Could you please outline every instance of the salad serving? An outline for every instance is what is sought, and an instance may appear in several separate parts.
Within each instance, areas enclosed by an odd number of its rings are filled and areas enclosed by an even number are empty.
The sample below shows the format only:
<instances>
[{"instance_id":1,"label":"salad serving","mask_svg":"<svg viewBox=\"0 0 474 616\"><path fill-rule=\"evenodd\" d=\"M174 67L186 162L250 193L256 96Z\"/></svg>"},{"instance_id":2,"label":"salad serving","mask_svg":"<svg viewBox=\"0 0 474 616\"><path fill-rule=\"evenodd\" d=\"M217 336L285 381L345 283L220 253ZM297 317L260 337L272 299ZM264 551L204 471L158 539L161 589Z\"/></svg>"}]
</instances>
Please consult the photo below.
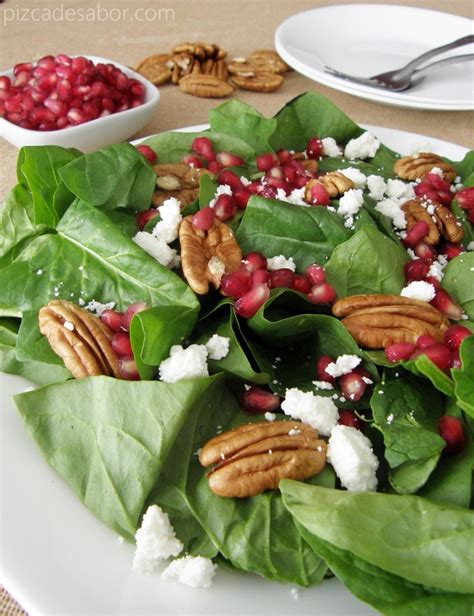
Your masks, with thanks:
<instances>
[{"instance_id":1,"label":"salad serving","mask_svg":"<svg viewBox=\"0 0 474 616\"><path fill-rule=\"evenodd\" d=\"M386 614L468 614L474 602L472 497L474 388L474 155L455 162L426 152L401 157L358 126L321 95L305 93L289 103L272 119L239 101L231 100L210 112L210 130L198 134L168 132L148 138L139 148L120 143L89 154L53 146L22 148L18 161L18 181L0 211L0 358L2 371L24 376L40 387L14 397L26 428L49 463L97 517L128 541L137 541L134 568L148 573L173 556L162 576L192 585L209 586L217 562L284 583L311 587L334 575L356 596Z\"/></svg>"}]
</instances>

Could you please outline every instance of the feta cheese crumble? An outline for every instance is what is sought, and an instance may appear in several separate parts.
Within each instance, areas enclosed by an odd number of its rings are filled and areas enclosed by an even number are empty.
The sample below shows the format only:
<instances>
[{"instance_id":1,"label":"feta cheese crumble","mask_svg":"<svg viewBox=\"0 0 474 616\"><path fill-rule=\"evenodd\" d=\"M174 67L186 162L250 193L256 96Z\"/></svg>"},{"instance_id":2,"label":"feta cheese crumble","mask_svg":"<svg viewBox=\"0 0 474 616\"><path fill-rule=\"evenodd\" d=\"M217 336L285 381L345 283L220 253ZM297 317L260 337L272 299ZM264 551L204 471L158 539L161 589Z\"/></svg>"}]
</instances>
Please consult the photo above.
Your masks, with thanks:
<instances>
[{"instance_id":1,"label":"feta cheese crumble","mask_svg":"<svg viewBox=\"0 0 474 616\"><path fill-rule=\"evenodd\" d=\"M220 360L224 358L228 355L229 350L230 340L228 337L224 337L217 334L214 334L208 341L206 344L206 348L208 353L209 358L215 360Z\"/></svg>"},{"instance_id":2,"label":"feta cheese crumble","mask_svg":"<svg viewBox=\"0 0 474 616\"><path fill-rule=\"evenodd\" d=\"M350 189L340 198L337 213L342 216L347 217L353 216L355 214L359 211L363 204L363 193L361 189Z\"/></svg>"},{"instance_id":3,"label":"feta cheese crumble","mask_svg":"<svg viewBox=\"0 0 474 616\"><path fill-rule=\"evenodd\" d=\"M333 387L332 383L325 381L318 381L314 380L316 381L312 381L312 383L317 389L324 390L331 390L334 388Z\"/></svg>"},{"instance_id":4,"label":"feta cheese crumble","mask_svg":"<svg viewBox=\"0 0 474 616\"><path fill-rule=\"evenodd\" d=\"M162 573L161 577L164 581L175 580L185 585L195 588L209 588L212 584L213 578L216 572L217 566L213 563L211 559L200 556L194 556L188 555L172 561Z\"/></svg>"},{"instance_id":5,"label":"feta cheese crumble","mask_svg":"<svg viewBox=\"0 0 474 616\"><path fill-rule=\"evenodd\" d=\"M347 167L349 168L339 169L337 171L342 174L353 182L356 189L363 188L365 187L367 181L367 177L358 169L354 167Z\"/></svg>"},{"instance_id":6,"label":"feta cheese crumble","mask_svg":"<svg viewBox=\"0 0 474 616\"><path fill-rule=\"evenodd\" d=\"M367 178L367 186L369 190L369 196L377 201L382 200L386 189L387 185L383 177L376 175L369 175Z\"/></svg>"},{"instance_id":7,"label":"feta cheese crumble","mask_svg":"<svg viewBox=\"0 0 474 616\"><path fill-rule=\"evenodd\" d=\"M154 227L151 234L158 239L168 244L176 240L178 236L179 225L182 219L181 212L180 203L181 202L174 198L166 199L161 206L157 208L161 219Z\"/></svg>"},{"instance_id":8,"label":"feta cheese crumble","mask_svg":"<svg viewBox=\"0 0 474 616\"><path fill-rule=\"evenodd\" d=\"M163 240L159 239L152 234L144 231L140 231L131 239L140 247L151 256L157 260L160 264L166 267L170 267L176 262L177 252L176 250L169 247Z\"/></svg>"},{"instance_id":9,"label":"feta cheese crumble","mask_svg":"<svg viewBox=\"0 0 474 616\"><path fill-rule=\"evenodd\" d=\"M70 331L74 331L74 325L73 323L69 321L65 321L63 325L64 327L65 328Z\"/></svg>"},{"instance_id":10,"label":"feta cheese crumble","mask_svg":"<svg viewBox=\"0 0 474 616\"><path fill-rule=\"evenodd\" d=\"M436 291L433 285L424 281L413 281L403 288L400 294L403 297L429 302L435 297Z\"/></svg>"},{"instance_id":11,"label":"feta cheese crumble","mask_svg":"<svg viewBox=\"0 0 474 616\"><path fill-rule=\"evenodd\" d=\"M172 383L186 379L209 376L207 362L208 351L205 345L192 344L185 349L179 345L175 345L171 347L169 358L161 362L159 366L159 373L161 381Z\"/></svg>"},{"instance_id":12,"label":"feta cheese crumble","mask_svg":"<svg viewBox=\"0 0 474 616\"><path fill-rule=\"evenodd\" d=\"M115 302L103 303L98 302L93 299L88 304L84 306L87 311L91 312L100 317L105 310L110 310L115 308L116 304ZM78 304L83 305L80 300Z\"/></svg>"},{"instance_id":13,"label":"feta cheese crumble","mask_svg":"<svg viewBox=\"0 0 474 616\"><path fill-rule=\"evenodd\" d=\"M282 402L281 407L285 414L295 419L298 419L317 430L321 435L328 436L333 428L337 423L339 416L338 410L331 398L316 395L311 392L304 392L296 388L286 389L285 400Z\"/></svg>"},{"instance_id":14,"label":"feta cheese crumble","mask_svg":"<svg viewBox=\"0 0 474 616\"><path fill-rule=\"evenodd\" d=\"M337 144L336 140L331 137L327 137L322 139L321 138L322 150L323 155L330 157L336 157L341 156L341 148Z\"/></svg>"},{"instance_id":15,"label":"feta cheese crumble","mask_svg":"<svg viewBox=\"0 0 474 616\"><path fill-rule=\"evenodd\" d=\"M381 142L370 132L365 132L357 138L350 140L347 144L344 151L344 156L349 159L365 159L374 157L378 150Z\"/></svg>"},{"instance_id":16,"label":"feta cheese crumble","mask_svg":"<svg viewBox=\"0 0 474 616\"><path fill-rule=\"evenodd\" d=\"M280 256L275 256L267 259L267 270L271 271L283 268L287 268L294 272L296 270L296 266L294 262L293 257L289 257L288 259L282 255L278 255Z\"/></svg>"},{"instance_id":17,"label":"feta cheese crumble","mask_svg":"<svg viewBox=\"0 0 474 616\"><path fill-rule=\"evenodd\" d=\"M176 538L174 530L170 523L168 514L162 511L160 507L156 505L151 505L147 510L143 518L141 526L137 531L135 536L136 542L136 548L132 568L141 573L149 573L153 572L160 561L177 555L183 550L183 544Z\"/></svg>"},{"instance_id":18,"label":"feta cheese crumble","mask_svg":"<svg viewBox=\"0 0 474 616\"><path fill-rule=\"evenodd\" d=\"M265 412L264 417L266 421L271 422L272 422L276 420L276 414L275 414L271 412Z\"/></svg>"},{"instance_id":19,"label":"feta cheese crumble","mask_svg":"<svg viewBox=\"0 0 474 616\"><path fill-rule=\"evenodd\" d=\"M361 363L361 358L357 356L353 355L344 354L336 358L336 362L329 363L325 370L330 375L335 378L336 378L349 373Z\"/></svg>"},{"instance_id":20,"label":"feta cheese crumble","mask_svg":"<svg viewBox=\"0 0 474 616\"><path fill-rule=\"evenodd\" d=\"M296 205L310 207L310 206L304 199L305 192L305 188L303 187L299 189L297 188L294 189L287 195L283 189L278 188L276 192L276 199Z\"/></svg>"},{"instance_id":21,"label":"feta cheese crumble","mask_svg":"<svg viewBox=\"0 0 474 616\"><path fill-rule=\"evenodd\" d=\"M392 220L393 226L400 229L405 229L407 225L405 215L401 207L405 200L393 198L385 198L387 199L380 200L375 207L375 210L383 214Z\"/></svg>"},{"instance_id":22,"label":"feta cheese crumble","mask_svg":"<svg viewBox=\"0 0 474 616\"><path fill-rule=\"evenodd\" d=\"M379 465L378 459L373 452L370 440L361 432L355 428L338 424L333 430L328 442L327 456L342 484L347 490L356 492L375 491L377 486L376 471Z\"/></svg>"},{"instance_id":23,"label":"feta cheese crumble","mask_svg":"<svg viewBox=\"0 0 474 616\"><path fill-rule=\"evenodd\" d=\"M232 190L230 186L226 184L222 184L217 187L214 197L209 203L209 207L213 208L214 207L218 197L223 194L228 194L226 195L232 196L233 194Z\"/></svg>"},{"instance_id":24,"label":"feta cheese crumble","mask_svg":"<svg viewBox=\"0 0 474 616\"><path fill-rule=\"evenodd\" d=\"M412 186L398 179L388 179L387 184L386 193L389 198L397 198L410 199L415 196L414 190Z\"/></svg>"}]
</instances>

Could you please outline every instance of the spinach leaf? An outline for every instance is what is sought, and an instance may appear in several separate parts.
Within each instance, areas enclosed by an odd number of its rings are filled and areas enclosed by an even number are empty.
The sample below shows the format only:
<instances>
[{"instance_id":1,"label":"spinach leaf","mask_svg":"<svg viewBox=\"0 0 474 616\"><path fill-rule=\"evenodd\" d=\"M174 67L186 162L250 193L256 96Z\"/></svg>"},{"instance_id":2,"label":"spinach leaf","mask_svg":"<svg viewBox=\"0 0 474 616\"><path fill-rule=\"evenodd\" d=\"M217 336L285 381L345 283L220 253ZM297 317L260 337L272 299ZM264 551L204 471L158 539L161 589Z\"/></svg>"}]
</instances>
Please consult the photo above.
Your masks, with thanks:
<instances>
[{"instance_id":1,"label":"spinach leaf","mask_svg":"<svg viewBox=\"0 0 474 616\"><path fill-rule=\"evenodd\" d=\"M471 320L474 320L474 251L461 254L450 261L444 269L444 275L442 281L442 286L462 307Z\"/></svg>"},{"instance_id":2,"label":"spinach leaf","mask_svg":"<svg viewBox=\"0 0 474 616\"><path fill-rule=\"evenodd\" d=\"M365 226L359 230L349 239L335 248L326 266L326 276L331 285L335 288L339 297L368 293L399 294L405 283L403 271L403 266L408 257L405 251L398 245L372 226Z\"/></svg>"},{"instance_id":3,"label":"spinach leaf","mask_svg":"<svg viewBox=\"0 0 474 616\"><path fill-rule=\"evenodd\" d=\"M410 495L393 495L371 492L357 493L311 486L296 481L282 480L280 486L284 503L295 519L312 534L341 550L345 550L376 567L414 583L448 592L474 594L474 581L472 577L473 561L472 545L474 540L474 515L465 509L432 502L427 499Z\"/></svg>"},{"instance_id":4,"label":"spinach leaf","mask_svg":"<svg viewBox=\"0 0 474 616\"><path fill-rule=\"evenodd\" d=\"M453 369L451 371L455 384L454 391L458 406L470 416L474 418L474 336L469 336L462 341L460 348L461 368Z\"/></svg>"},{"instance_id":5,"label":"spinach leaf","mask_svg":"<svg viewBox=\"0 0 474 616\"><path fill-rule=\"evenodd\" d=\"M467 152L462 161L455 162L457 161L450 161L453 165L461 179L461 182L466 185L471 185L465 181L474 173L474 151L472 150Z\"/></svg>"},{"instance_id":6,"label":"spinach leaf","mask_svg":"<svg viewBox=\"0 0 474 616\"><path fill-rule=\"evenodd\" d=\"M199 181L199 207L201 208L208 207L209 203L214 197L218 185L216 181L208 175L203 175Z\"/></svg>"},{"instance_id":7,"label":"spinach leaf","mask_svg":"<svg viewBox=\"0 0 474 616\"><path fill-rule=\"evenodd\" d=\"M418 376L423 376L428 378L434 386L437 389L448 396L454 396L454 382L446 373L441 370L425 355L421 355L414 360L409 360L400 363L407 370Z\"/></svg>"},{"instance_id":8,"label":"spinach leaf","mask_svg":"<svg viewBox=\"0 0 474 616\"><path fill-rule=\"evenodd\" d=\"M300 272L308 265L315 262L324 263L338 244L345 241L350 235L349 231L345 228L341 217L322 207L308 207L298 206L257 196L252 196L249 202L237 233L237 240L244 254L256 250L270 257L282 254L286 256L292 256Z\"/></svg>"}]
</instances>

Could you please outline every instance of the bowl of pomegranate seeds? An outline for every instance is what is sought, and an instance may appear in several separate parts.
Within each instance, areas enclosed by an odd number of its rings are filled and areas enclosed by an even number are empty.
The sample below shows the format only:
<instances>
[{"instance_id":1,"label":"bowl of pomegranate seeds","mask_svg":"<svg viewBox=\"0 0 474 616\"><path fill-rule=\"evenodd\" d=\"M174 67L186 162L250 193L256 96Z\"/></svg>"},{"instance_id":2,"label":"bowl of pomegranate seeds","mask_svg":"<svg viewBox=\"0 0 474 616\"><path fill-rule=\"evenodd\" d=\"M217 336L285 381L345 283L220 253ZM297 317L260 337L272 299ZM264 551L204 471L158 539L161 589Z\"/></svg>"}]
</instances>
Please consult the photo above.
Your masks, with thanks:
<instances>
[{"instance_id":1,"label":"bowl of pomegranate seeds","mask_svg":"<svg viewBox=\"0 0 474 616\"><path fill-rule=\"evenodd\" d=\"M149 120L159 101L159 91L145 78L127 67L97 56L81 56L71 57L65 54L43 56L37 63L26 62L15 65L13 69L0 73L0 136L19 148L28 145L56 145L64 147L75 147L84 151L90 151L105 145L126 139L140 130Z\"/></svg>"}]
</instances>

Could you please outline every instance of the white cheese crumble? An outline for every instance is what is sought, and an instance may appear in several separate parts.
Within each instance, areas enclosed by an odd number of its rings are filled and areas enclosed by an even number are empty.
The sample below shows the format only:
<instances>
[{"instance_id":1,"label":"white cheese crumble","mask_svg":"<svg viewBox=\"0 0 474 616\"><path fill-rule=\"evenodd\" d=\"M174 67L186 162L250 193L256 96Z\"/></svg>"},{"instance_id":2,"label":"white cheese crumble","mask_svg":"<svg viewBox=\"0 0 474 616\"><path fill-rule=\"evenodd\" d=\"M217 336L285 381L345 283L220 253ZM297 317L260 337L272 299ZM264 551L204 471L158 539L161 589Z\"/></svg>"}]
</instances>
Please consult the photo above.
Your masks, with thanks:
<instances>
[{"instance_id":1,"label":"white cheese crumble","mask_svg":"<svg viewBox=\"0 0 474 616\"><path fill-rule=\"evenodd\" d=\"M336 358L336 362L329 363L325 370L329 374L333 377L336 378L349 373L361 363L361 358L357 356L353 355L344 354Z\"/></svg>"},{"instance_id":2,"label":"white cheese crumble","mask_svg":"<svg viewBox=\"0 0 474 616\"><path fill-rule=\"evenodd\" d=\"M285 399L280 406L285 413L294 419L298 419L317 430L321 435L328 436L332 429L337 423L339 416L338 410L331 398L316 395L311 392L304 392L296 388L291 388L286 391Z\"/></svg>"},{"instance_id":3,"label":"white cheese crumble","mask_svg":"<svg viewBox=\"0 0 474 616\"><path fill-rule=\"evenodd\" d=\"M327 456L343 486L348 490L356 492L375 491L377 486L376 471L379 465L378 459L373 452L370 440L360 431L353 427L338 425L332 431L328 443Z\"/></svg>"},{"instance_id":4,"label":"white cheese crumble","mask_svg":"<svg viewBox=\"0 0 474 616\"><path fill-rule=\"evenodd\" d=\"M136 548L132 568L141 573L149 573L153 572L160 561L179 554L183 548L183 544L176 538L174 530L170 523L168 514L164 512L156 505L151 505L147 510L143 518L141 526L137 531L135 536L136 542Z\"/></svg>"},{"instance_id":5,"label":"white cheese crumble","mask_svg":"<svg viewBox=\"0 0 474 616\"><path fill-rule=\"evenodd\" d=\"M340 198L339 205L337 212L340 215L346 217L352 216L359 211L363 204L363 193L361 189L350 189Z\"/></svg>"},{"instance_id":6,"label":"white cheese crumble","mask_svg":"<svg viewBox=\"0 0 474 616\"><path fill-rule=\"evenodd\" d=\"M140 231L131 239L140 247L151 256L157 260L160 264L166 267L170 267L176 263L177 251L171 248L162 240L157 238L151 233Z\"/></svg>"},{"instance_id":7,"label":"white cheese crumble","mask_svg":"<svg viewBox=\"0 0 474 616\"><path fill-rule=\"evenodd\" d=\"M415 194L412 186L398 179L388 179L387 184L386 193L389 198L400 198L409 199L414 198Z\"/></svg>"},{"instance_id":8,"label":"white cheese crumble","mask_svg":"<svg viewBox=\"0 0 474 616\"><path fill-rule=\"evenodd\" d=\"M188 555L172 561L162 573L161 578L166 581L171 580L175 580L185 585L195 588L209 588L212 584L213 578L216 572L217 566L209 558L205 558L201 556L194 556Z\"/></svg>"},{"instance_id":9,"label":"white cheese crumble","mask_svg":"<svg viewBox=\"0 0 474 616\"><path fill-rule=\"evenodd\" d=\"M266 421L272 422L276 420L276 414L269 412L265 412L264 417Z\"/></svg>"},{"instance_id":10,"label":"white cheese crumble","mask_svg":"<svg viewBox=\"0 0 474 616\"><path fill-rule=\"evenodd\" d=\"M209 271L211 275L216 277L218 279L219 285L221 280L225 273L225 264L217 256L213 256L209 261L207 266Z\"/></svg>"},{"instance_id":11,"label":"white cheese crumble","mask_svg":"<svg viewBox=\"0 0 474 616\"><path fill-rule=\"evenodd\" d=\"M354 167L347 167L349 168L339 169L337 171L342 174L353 182L356 189L365 187L367 181L367 177L358 169Z\"/></svg>"},{"instance_id":12,"label":"white cheese crumble","mask_svg":"<svg viewBox=\"0 0 474 616\"><path fill-rule=\"evenodd\" d=\"M43 270L42 269L38 269L36 272L37 275L41 275L43 274Z\"/></svg>"},{"instance_id":13,"label":"white cheese crumble","mask_svg":"<svg viewBox=\"0 0 474 616\"><path fill-rule=\"evenodd\" d=\"M64 327L65 328L70 331L74 331L74 325L73 323L69 321L65 321L63 325Z\"/></svg>"},{"instance_id":14,"label":"white cheese crumble","mask_svg":"<svg viewBox=\"0 0 474 616\"><path fill-rule=\"evenodd\" d=\"M333 385L329 382L325 381L318 381L314 380L316 381L312 381L312 383L317 389L324 390L329 390L333 389Z\"/></svg>"},{"instance_id":15,"label":"white cheese crumble","mask_svg":"<svg viewBox=\"0 0 474 616\"><path fill-rule=\"evenodd\" d=\"M214 334L208 341L206 344L206 348L208 353L209 358L215 360L220 360L224 358L228 355L229 350L230 340L228 337L224 337L217 334Z\"/></svg>"},{"instance_id":16,"label":"white cheese crumble","mask_svg":"<svg viewBox=\"0 0 474 616\"><path fill-rule=\"evenodd\" d=\"M474 241L471 241L467 246L467 248L466 246L467 251L474 251Z\"/></svg>"},{"instance_id":17,"label":"white cheese crumble","mask_svg":"<svg viewBox=\"0 0 474 616\"><path fill-rule=\"evenodd\" d=\"M382 200L387 186L386 182L382 176L374 175L369 175L367 178L367 186L369 190L369 196L377 201Z\"/></svg>"},{"instance_id":18,"label":"white cheese crumble","mask_svg":"<svg viewBox=\"0 0 474 616\"><path fill-rule=\"evenodd\" d=\"M179 225L182 219L181 212L180 203L181 202L174 198L166 199L158 209L161 220L155 225L152 231L152 235L158 239L168 244L176 240L178 236Z\"/></svg>"},{"instance_id":19,"label":"white cheese crumble","mask_svg":"<svg viewBox=\"0 0 474 616\"><path fill-rule=\"evenodd\" d=\"M392 198L387 198L379 201L374 209L383 214L392 220L393 226L400 229L405 229L407 225L405 215L401 207L405 200Z\"/></svg>"},{"instance_id":20,"label":"white cheese crumble","mask_svg":"<svg viewBox=\"0 0 474 616\"><path fill-rule=\"evenodd\" d=\"M251 180L250 180L244 176L240 176L240 181L244 187L248 186L252 183Z\"/></svg>"},{"instance_id":21,"label":"white cheese crumble","mask_svg":"<svg viewBox=\"0 0 474 616\"><path fill-rule=\"evenodd\" d=\"M322 150L323 155L330 157L336 157L341 156L341 148L337 144L336 140L331 137L327 137L322 139L321 138Z\"/></svg>"},{"instance_id":22,"label":"white cheese crumble","mask_svg":"<svg viewBox=\"0 0 474 616\"><path fill-rule=\"evenodd\" d=\"M208 351L205 345L201 345L193 344L185 349L179 345L175 345L171 347L169 358L161 362L159 369L160 379L165 382L173 383L184 379L188 379L198 377L205 377L209 376L207 362Z\"/></svg>"},{"instance_id":23,"label":"white cheese crumble","mask_svg":"<svg viewBox=\"0 0 474 616\"><path fill-rule=\"evenodd\" d=\"M278 200L301 206L310 207L310 206L304 199L305 192L305 188L303 187L297 190L297 188L287 195L283 189L278 188L276 192L276 197Z\"/></svg>"},{"instance_id":24,"label":"white cheese crumble","mask_svg":"<svg viewBox=\"0 0 474 616\"><path fill-rule=\"evenodd\" d=\"M292 436L296 435L301 434L301 430L294 428L293 428L289 430L288 434L291 436Z\"/></svg>"},{"instance_id":25,"label":"white cheese crumble","mask_svg":"<svg viewBox=\"0 0 474 616\"><path fill-rule=\"evenodd\" d=\"M106 310L110 310L115 308L116 304L115 302L103 303L98 302L93 299L88 304L84 306L87 311L91 312L100 317L102 313ZM83 305L80 300L78 304Z\"/></svg>"},{"instance_id":26,"label":"white cheese crumble","mask_svg":"<svg viewBox=\"0 0 474 616\"><path fill-rule=\"evenodd\" d=\"M213 208L215 205L217 199L220 195L225 194L232 196L233 194L232 190L230 186L226 184L222 184L217 187L214 197L209 203L209 207Z\"/></svg>"},{"instance_id":27,"label":"white cheese crumble","mask_svg":"<svg viewBox=\"0 0 474 616\"><path fill-rule=\"evenodd\" d=\"M400 294L403 297L429 302L435 297L436 292L435 287L431 284L424 281L413 281L403 288Z\"/></svg>"},{"instance_id":28,"label":"white cheese crumble","mask_svg":"<svg viewBox=\"0 0 474 616\"><path fill-rule=\"evenodd\" d=\"M436 166L434 166L430 171L431 174L433 174L437 175L442 178L444 178L444 174L442 169Z\"/></svg>"},{"instance_id":29,"label":"white cheese crumble","mask_svg":"<svg viewBox=\"0 0 474 616\"><path fill-rule=\"evenodd\" d=\"M444 275L443 268L447 265L448 261L444 255L438 255L437 260L432 262L428 271L428 275L435 278L439 281L441 281Z\"/></svg>"},{"instance_id":30,"label":"white cheese crumble","mask_svg":"<svg viewBox=\"0 0 474 616\"><path fill-rule=\"evenodd\" d=\"M370 158L374 157L378 150L381 142L370 132L365 132L357 138L350 140L345 147L344 154L345 157L352 160L357 158L362 159Z\"/></svg>"},{"instance_id":31,"label":"white cheese crumble","mask_svg":"<svg viewBox=\"0 0 474 616\"><path fill-rule=\"evenodd\" d=\"M271 271L283 268L287 268L294 272L296 270L296 266L294 262L293 257L289 257L288 259L283 255L279 255L267 259L267 270Z\"/></svg>"}]
</instances>

